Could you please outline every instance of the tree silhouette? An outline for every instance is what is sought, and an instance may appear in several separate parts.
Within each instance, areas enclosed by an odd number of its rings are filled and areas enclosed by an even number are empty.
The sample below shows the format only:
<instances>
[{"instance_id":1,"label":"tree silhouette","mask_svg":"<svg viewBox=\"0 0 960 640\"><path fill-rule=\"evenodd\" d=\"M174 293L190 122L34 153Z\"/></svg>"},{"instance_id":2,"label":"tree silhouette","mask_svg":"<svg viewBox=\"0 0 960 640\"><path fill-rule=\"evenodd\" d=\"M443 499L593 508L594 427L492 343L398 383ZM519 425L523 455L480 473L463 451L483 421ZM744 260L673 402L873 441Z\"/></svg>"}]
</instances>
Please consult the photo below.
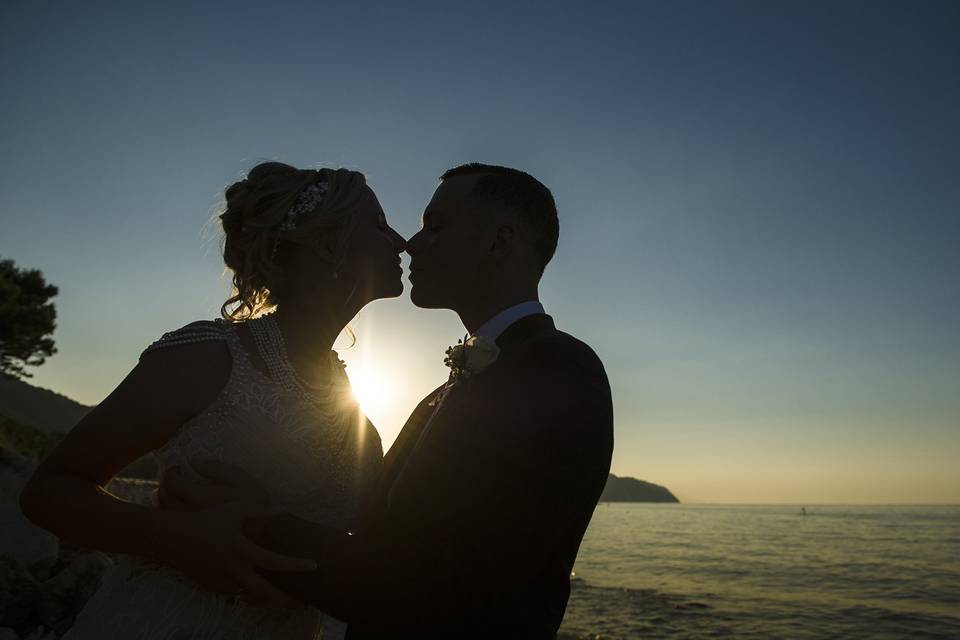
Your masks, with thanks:
<instances>
[{"instance_id":1,"label":"tree silhouette","mask_svg":"<svg viewBox=\"0 0 960 640\"><path fill-rule=\"evenodd\" d=\"M50 299L58 294L57 287L47 284L40 270L19 270L12 259L0 259L0 375L10 378L28 378L33 376L25 370L25 366L38 366L56 352L52 335L55 328L56 310Z\"/></svg>"}]
</instances>

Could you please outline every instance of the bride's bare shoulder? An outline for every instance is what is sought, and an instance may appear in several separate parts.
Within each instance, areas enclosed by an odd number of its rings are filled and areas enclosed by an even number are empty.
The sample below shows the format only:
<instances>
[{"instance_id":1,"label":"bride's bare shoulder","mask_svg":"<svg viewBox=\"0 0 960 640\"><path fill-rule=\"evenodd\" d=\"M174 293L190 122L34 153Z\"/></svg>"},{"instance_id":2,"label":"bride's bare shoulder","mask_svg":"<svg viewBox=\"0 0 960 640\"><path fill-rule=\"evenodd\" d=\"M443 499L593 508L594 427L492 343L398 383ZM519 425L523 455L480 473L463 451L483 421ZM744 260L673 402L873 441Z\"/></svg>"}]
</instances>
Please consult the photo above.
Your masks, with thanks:
<instances>
[{"instance_id":1,"label":"bride's bare shoulder","mask_svg":"<svg viewBox=\"0 0 960 640\"><path fill-rule=\"evenodd\" d=\"M225 332L228 328L219 323L200 321L167 333L144 350L135 371L137 382L157 393L177 398L178 404L183 403L183 409L192 414L210 404L229 380L232 366L232 359Z\"/></svg>"},{"instance_id":2,"label":"bride's bare shoulder","mask_svg":"<svg viewBox=\"0 0 960 640\"><path fill-rule=\"evenodd\" d=\"M49 469L67 469L74 473L104 482L138 456L161 446L187 421L206 409L217 397L229 380L231 369L230 350L225 340L207 336L203 339L197 335L188 340L180 330L166 334L143 353L138 363L109 395L83 418L50 456L45 466Z\"/></svg>"}]
</instances>

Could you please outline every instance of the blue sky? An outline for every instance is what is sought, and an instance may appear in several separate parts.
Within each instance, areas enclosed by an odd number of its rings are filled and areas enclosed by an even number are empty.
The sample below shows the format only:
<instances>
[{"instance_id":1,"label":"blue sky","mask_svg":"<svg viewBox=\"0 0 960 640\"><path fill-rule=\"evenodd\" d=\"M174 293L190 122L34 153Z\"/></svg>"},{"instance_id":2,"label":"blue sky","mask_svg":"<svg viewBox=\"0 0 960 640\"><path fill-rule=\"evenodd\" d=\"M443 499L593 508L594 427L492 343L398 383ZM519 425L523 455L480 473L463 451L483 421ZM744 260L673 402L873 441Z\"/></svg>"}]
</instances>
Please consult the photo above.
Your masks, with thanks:
<instances>
[{"instance_id":1,"label":"blue sky","mask_svg":"<svg viewBox=\"0 0 960 640\"><path fill-rule=\"evenodd\" d=\"M613 472L663 483L689 502L960 502L960 332L956 328L960 305L960 160L960 6L931 2L680 2L484 4L428 3L95 3L5 2L0 9L0 255L43 271L59 288L58 354L36 372L35 382L91 404L101 400L135 362L141 348L163 331L216 313L227 292L212 218L226 185L262 159L364 170L396 229L409 237L444 168L475 160L523 167L553 188L561 215L561 246L543 281L542 298L560 327L592 344L607 365L614 392L617 444ZM451 312L415 310L406 297L369 306L354 323L361 341L343 353L352 375L382 392L365 403L388 445L419 398L445 376L441 353L462 332Z\"/></svg>"}]
</instances>

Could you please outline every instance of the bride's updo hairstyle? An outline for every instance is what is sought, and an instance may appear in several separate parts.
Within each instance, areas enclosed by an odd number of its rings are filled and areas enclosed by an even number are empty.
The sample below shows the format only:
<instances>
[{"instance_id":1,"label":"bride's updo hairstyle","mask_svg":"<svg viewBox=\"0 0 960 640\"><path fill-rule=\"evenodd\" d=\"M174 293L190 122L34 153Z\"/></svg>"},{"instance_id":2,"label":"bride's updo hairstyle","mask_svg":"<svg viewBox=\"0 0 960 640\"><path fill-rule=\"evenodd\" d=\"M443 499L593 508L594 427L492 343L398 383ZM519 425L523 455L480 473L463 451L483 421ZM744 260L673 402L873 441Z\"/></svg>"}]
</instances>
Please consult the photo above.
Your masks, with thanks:
<instances>
[{"instance_id":1,"label":"bride's updo hairstyle","mask_svg":"<svg viewBox=\"0 0 960 640\"><path fill-rule=\"evenodd\" d=\"M253 318L280 305L287 275L284 270L284 248L289 243L311 244L328 232L334 232L337 260L341 260L346 250L352 219L351 214L365 195L366 181L363 174L345 169L299 169L280 162L265 162L254 167L245 178L229 186L225 191L226 207L220 218L224 233L223 257L226 267L233 272L233 294L221 307L222 318L232 322L241 322ZM322 182L327 184L322 200L312 209L297 215L294 228L280 228L305 188Z\"/></svg>"}]
</instances>

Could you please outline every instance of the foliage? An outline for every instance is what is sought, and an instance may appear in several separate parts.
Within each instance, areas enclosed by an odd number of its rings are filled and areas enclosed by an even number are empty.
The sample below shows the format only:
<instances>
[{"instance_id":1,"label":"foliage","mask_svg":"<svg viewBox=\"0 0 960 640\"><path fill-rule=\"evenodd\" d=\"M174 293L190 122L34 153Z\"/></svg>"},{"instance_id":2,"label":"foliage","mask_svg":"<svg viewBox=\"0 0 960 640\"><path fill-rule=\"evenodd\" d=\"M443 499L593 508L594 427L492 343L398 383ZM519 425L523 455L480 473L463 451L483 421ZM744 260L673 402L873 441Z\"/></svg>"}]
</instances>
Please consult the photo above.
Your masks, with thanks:
<instances>
[{"instance_id":1,"label":"foliage","mask_svg":"<svg viewBox=\"0 0 960 640\"><path fill-rule=\"evenodd\" d=\"M62 434L56 433L48 434L36 428L19 423L5 416L0 415L0 448L7 448L15 450L21 454L38 461L44 458L62 438Z\"/></svg>"},{"instance_id":2,"label":"foliage","mask_svg":"<svg viewBox=\"0 0 960 640\"><path fill-rule=\"evenodd\" d=\"M0 415L0 450L9 449L35 461L40 462L56 447L66 434L59 432L46 433L34 427L20 423L6 416ZM118 473L118 477L134 478L148 480L156 480L158 475L158 469L155 457L152 453L140 457Z\"/></svg>"},{"instance_id":3,"label":"foliage","mask_svg":"<svg viewBox=\"0 0 960 640\"><path fill-rule=\"evenodd\" d=\"M19 269L12 259L0 260L0 375L12 378L28 378L32 376L25 370L25 366L38 366L44 363L46 358L56 353L52 334L55 328L56 313L54 304L49 300L58 294L58 288L48 284L39 270Z\"/></svg>"}]
</instances>

